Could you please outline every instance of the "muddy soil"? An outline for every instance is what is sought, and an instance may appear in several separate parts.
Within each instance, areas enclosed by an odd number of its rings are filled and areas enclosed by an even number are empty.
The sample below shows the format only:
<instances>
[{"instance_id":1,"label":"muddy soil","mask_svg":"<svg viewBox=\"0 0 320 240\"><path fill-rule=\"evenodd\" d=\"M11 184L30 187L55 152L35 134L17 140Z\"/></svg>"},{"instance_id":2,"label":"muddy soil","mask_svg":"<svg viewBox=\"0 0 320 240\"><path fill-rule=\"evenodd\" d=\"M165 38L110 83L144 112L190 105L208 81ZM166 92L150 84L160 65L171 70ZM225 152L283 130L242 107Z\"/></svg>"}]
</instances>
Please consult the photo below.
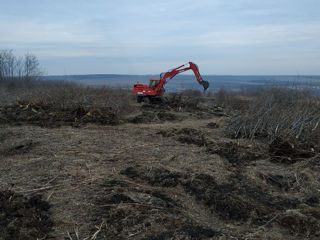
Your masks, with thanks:
<instances>
[{"instance_id":1,"label":"muddy soil","mask_svg":"<svg viewBox=\"0 0 320 240\"><path fill-rule=\"evenodd\" d=\"M52 230L52 226L53 224L50 213L50 206L48 202L42 200L40 196L36 195L32 197L26 197L20 194L8 190L6 191L0 191L0 207L1 211L0 220L0 239L6 240L13 239L24 239L28 240L35 239L43 239L47 238Z\"/></svg>"}]
</instances>

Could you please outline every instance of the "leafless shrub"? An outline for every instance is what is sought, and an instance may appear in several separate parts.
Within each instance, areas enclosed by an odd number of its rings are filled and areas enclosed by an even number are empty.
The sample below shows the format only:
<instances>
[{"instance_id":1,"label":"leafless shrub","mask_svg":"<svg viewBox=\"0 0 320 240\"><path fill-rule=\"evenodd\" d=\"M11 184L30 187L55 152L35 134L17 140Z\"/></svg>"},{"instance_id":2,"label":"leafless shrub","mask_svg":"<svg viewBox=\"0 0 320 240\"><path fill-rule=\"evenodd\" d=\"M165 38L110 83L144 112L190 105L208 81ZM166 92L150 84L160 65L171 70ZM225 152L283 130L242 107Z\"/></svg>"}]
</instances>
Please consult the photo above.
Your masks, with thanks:
<instances>
[{"instance_id":1,"label":"leafless shrub","mask_svg":"<svg viewBox=\"0 0 320 240\"><path fill-rule=\"evenodd\" d=\"M20 101L25 101L39 103L39 104L52 106L59 109L71 109L79 107L87 108L91 109L95 108L108 109L114 113L118 114L122 114L130 111L132 108L130 103L132 102L130 93L126 90L118 88L110 88L106 87L102 88L98 88L86 87L80 86L74 83L60 82L55 82L48 85L45 83L31 90L20 99Z\"/></svg>"},{"instance_id":2,"label":"leafless shrub","mask_svg":"<svg viewBox=\"0 0 320 240\"><path fill-rule=\"evenodd\" d=\"M190 97L194 96L198 97L203 95L201 91L199 90L189 89L187 89L185 90L180 93L182 96L190 96Z\"/></svg>"},{"instance_id":3,"label":"leafless shrub","mask_svg":"<svg viewBox=\"0 0 320 240\"><path fill-rule=\"evenodd\" d=\"M221 106L227 110L231 111L238 110L244 110L248 108L249 100L247 96L238 92L232 92L228 91L223 88L221 88L214 96L218 105Z\"/></svg>"},{"instance_id":4,"label":"leafless shrub","mask_svg":"<svg viewBox=\"0 0 320 240\"><path fill-rule=\"evenodd\" d=\"M274 88L276 87L260 90L256 96L252 97L247 109L245 109L231 119L229 125L229 131L236 137L240 137L253 138L259 136L267 137L271 143L277 139L283 139L293 141L298 141L302 143L309 143L318 144L320 139L320 132L319 128L320 118L320 103L319 99L311 96L310 92L306 91L301 91L284 88Z\"/></svg>"}]
</instances>

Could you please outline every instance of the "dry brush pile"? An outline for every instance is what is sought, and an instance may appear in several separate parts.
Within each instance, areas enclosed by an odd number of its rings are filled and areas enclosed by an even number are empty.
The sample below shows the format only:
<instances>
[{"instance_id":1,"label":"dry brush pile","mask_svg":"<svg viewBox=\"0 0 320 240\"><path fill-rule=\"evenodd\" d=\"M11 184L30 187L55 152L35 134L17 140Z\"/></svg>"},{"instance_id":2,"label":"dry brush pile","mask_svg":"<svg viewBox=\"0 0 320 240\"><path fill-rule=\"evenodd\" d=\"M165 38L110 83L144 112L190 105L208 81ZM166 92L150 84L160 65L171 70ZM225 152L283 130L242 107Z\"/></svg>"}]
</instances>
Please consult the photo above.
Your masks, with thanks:
<instances>
[{"instance_id":1,"label":"dry brush pile","mask_svg":"<svg viewBox=\"0 0 320 240\"><path fill-rule=\"evenodd\" d=\"M25 122L45 126L57 126L66 124L76 126L80 124L90 122L115 125L120 123L122 116L133 110L129 103L132 102L130 93L126 90L120 89L83 87L72 83L58 82L49 82L39 81L29 88L22 88L18 87L10 90L12 97L9 102L5 102L0 109L0 123L20 123Z\"/></svg>"},{"instance_id":2,"label":"dry brush pile","mask_svg":"<svg viewBox=\"0 0 320 240\"><path fill-rule=\"evenodd\" d=\"M270 146L270 150L275 156L284 155L297 158L310 157L314 156L319 151L320 135L320 130L319 126L320 120L320 101L318 97L313 97L310 91L302 91L285 88L275 88L275 87L257 91L253 96L250 96L250 100L237 111L235 111L229 122L228 129L228 133L237 138L241 137L251 139L256 138L267 139Z\"/></svg>"}]
</instances>

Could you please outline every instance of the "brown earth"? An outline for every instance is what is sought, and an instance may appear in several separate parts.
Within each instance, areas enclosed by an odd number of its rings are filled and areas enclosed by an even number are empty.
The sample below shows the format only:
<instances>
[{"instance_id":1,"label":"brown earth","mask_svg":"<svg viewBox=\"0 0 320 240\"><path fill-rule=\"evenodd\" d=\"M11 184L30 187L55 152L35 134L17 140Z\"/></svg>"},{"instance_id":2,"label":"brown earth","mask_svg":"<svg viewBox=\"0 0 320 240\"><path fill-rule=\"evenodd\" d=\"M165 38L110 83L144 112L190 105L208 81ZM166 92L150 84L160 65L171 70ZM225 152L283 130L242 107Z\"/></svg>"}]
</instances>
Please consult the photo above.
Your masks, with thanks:
<instances>
[{"instance_id":1,"label":"brown earth","mask_svg":"<svg viewBox=\"0 0 320 240\"><path fill-rule=\"evenodd\" d=\"M1 108L0 153L2 162L0 166L0 201L1 211L0 220L1 239L279 239L320 239L320 156L311 150L300 146L290 151L291 145L280 141L270 145L262 140L231 139L224 134L224 122L228 118L221 108L217 107L212 102L175 96L164 105L139 105L133 114L120 118L109 109L54 109L43 106L19 103Z\"/></svg>"},{"instance_id":2,"label":"brown earth","mask_svg":"<svg viewBox=\"0 0 320 240\"><path fill-rule=\"evenodd\" d=\"M0 207L1 211L0 220L0 230L1 234L0 239L24 239L29 240L39 238L46 238L48 234L52 229L52 222L50 218L50 214L48 211L50 207L49 202L44 201L37 195L27 198L20 194L15 193L9 190L0 192Z\"/></svg>"}]
</instances>

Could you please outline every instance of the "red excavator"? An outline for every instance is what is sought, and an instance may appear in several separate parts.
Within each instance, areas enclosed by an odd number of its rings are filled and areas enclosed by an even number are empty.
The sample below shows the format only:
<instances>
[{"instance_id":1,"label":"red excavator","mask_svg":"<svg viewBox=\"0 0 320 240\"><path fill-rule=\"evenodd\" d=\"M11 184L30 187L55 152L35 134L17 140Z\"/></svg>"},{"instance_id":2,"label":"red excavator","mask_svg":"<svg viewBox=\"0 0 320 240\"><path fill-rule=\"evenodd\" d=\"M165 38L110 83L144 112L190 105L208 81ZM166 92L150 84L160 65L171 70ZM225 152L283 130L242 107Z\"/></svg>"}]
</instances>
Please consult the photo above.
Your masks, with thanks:
<instances>
[{"instance_id":1,"label":"red excavator","mask_svg":"<svg viewBox=\"0 0 320 240\"><path fill-rule=\"evenodd\" d=\"M137 97L137 101L140 102L144 101L147 102L153 102L151 103L162 101L161 98L163 96L164 90L164 86L167 82L167 79L171 79L177 75L178 74L186 71L191 69L194 73L198 82L203 86L204 90L205 91L209 86L209 82L202 79L201 75L200 75L198 66L194 63L192 62L188 62L189 66L186 66L187 64L182 65L167 72L163 73L160 74L160 79L150 79L150 81L149 86L141 84L135 84L133 89L133 93L138 95Z\"/></svg>"}]
</instances>

